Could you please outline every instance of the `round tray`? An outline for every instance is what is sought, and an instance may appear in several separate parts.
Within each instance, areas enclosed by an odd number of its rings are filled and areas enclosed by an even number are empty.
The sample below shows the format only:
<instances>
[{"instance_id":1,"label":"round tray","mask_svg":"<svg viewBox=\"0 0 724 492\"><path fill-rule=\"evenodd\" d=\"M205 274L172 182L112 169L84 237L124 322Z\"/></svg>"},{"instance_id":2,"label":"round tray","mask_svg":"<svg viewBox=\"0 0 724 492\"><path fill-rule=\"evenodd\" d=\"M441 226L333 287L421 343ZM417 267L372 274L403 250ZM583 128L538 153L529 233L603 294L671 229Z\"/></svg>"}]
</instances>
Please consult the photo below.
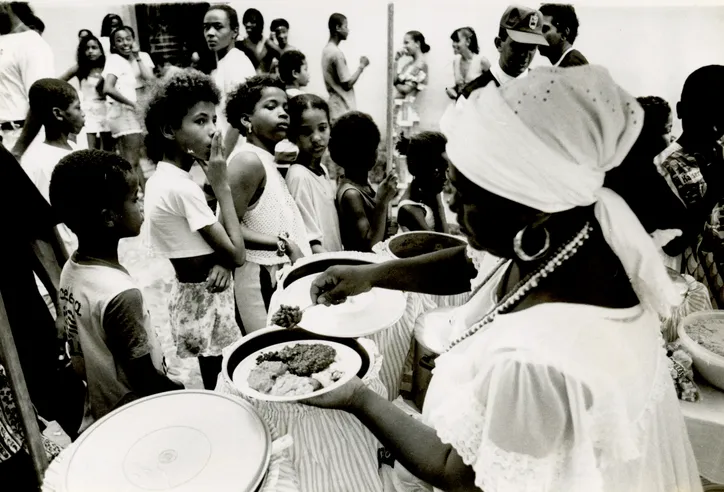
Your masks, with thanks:
<instances>
[{"instance_id":1,"label":"round tray","mask_svg":"<svg viewBox=\"0 0 724 492\"><path fill-rule=\"evenodd\" d=\"M125 405L101 419L82 434L68 462L64 479L65 492L102 491L106 492L161 491L189 492L203 490L221 490L251 492L257 490L265 475L271 455L271 438L268 428L248 402L213 392L201 390L182 390L150 396Z\"/></svg>"}]
</instances>

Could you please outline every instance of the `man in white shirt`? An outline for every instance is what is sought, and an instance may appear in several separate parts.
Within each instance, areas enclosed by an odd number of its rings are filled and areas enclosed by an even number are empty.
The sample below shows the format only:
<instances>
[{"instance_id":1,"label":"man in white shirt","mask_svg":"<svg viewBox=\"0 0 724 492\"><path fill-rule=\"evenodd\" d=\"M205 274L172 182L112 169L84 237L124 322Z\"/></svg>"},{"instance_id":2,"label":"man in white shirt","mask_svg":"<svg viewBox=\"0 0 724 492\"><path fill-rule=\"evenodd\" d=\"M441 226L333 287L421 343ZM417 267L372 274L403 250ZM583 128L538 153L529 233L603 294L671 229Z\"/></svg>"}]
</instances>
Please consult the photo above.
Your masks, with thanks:
<instances>
[{"instance_id":1,"label":"man in white shirt","mask_svg":"<svg viewBox=\"0 0 724 492\"><path fill-rule=\"evenodd\" d=\"M484 87L491 82L499 86L526 74L529 66L534 57L538 46L547 46L548 42L542 32L543 22L543 16L539 11L519 6L508 6L501 19L499 32L494 42L500 55L497 63L493 63L489 70L484 71L480 76L466 85L461 92L462 96L467 98L474 90Z\"/></svg>"},{"instance_id":2,"label":"man in white shirt","mask_svg":"<svg viewBox=\"0 0 724 492\"><path fill-rule=\"evenodd\" d=\"M28 93L31 86L38 79L54 76L54 61L51 48L38 33L24 24L13 10L13 3L0 2L0 133L4 146L18 156L22 155L39 131L40 124L27 128L23 139L18 141L27 117L29 108Z\"/></svg>"}]
</instances>

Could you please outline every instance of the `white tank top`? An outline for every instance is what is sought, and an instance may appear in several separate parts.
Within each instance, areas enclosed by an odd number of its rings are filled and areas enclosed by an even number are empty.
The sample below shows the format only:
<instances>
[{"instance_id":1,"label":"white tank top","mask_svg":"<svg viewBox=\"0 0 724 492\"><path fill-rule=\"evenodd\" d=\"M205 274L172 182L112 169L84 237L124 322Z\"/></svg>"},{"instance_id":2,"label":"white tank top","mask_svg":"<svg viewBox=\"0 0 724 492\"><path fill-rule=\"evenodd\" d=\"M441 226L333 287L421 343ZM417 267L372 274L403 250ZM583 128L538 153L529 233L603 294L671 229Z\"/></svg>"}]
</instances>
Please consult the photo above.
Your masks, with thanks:
<instances>
[{"instance_id":1,"label":"white tank top","mask_svg":"<svg viewBox=\"0 0 724 492\"><path fill-rule=\"evenodd\" d=\"M229 156L227 163L231 162L235 156L243 152L250 152L257 155L264 167L266 175L266 181L263 192L257 202L248 208L241 221L243 225L257 232L277 237L284 232L288 233L291 241L297 245L305 256L310 256L312 252L306 236L306 232L303 220L297 206L276 166L273 155L265 150L250 143L245 143L236 147ZM280 257L273 251L247 249L247 260L262 265L275 265L290 262L287 256Z\"/></svg>"}]
</instances>

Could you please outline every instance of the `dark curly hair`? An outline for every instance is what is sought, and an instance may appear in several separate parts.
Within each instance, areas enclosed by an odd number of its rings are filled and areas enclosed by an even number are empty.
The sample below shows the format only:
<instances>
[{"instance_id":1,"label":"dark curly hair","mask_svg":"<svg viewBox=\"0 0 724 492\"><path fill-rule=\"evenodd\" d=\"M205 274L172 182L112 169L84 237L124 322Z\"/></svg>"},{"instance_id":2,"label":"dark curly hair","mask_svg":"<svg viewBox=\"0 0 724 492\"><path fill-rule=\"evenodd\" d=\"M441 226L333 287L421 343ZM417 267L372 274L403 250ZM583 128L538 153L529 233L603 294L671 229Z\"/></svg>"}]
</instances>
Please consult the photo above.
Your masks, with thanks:
<instances>
[{"instance_id":1,"label":"dark curly hair","mask_svg":"<svg viewBox=\"0 0 724 492\"><path fill-rule=\"evenodd\" d=\"M270 75L257 75L249 78L235 90L228 95L225 112L228 121L230 125L240 131L241 135L246 135L246 129L241 122L243 116L253 114L256 104L261 100L264 89L269 88L278 88L285 92L285 85L278 77Z\"/></svg>"},{"instance_id":2,"label":"dark curly hair","mask_svg":"<svg viewBox=\"0 0 724 492\"><path fill-rule=\"evenodd\" d=\"M69 83L59 79L51 78L45 78L35 81L29 91L28 96L30 108L33 114L37 116L43 125L54 124L55 118L52 112L53 108L56 107L64 110L68 108L78 97L77 91Z\"/></svg>"},{"instance_id":3,"label":"dark curly hair","mask_svg":"<svg viewBox=\"0 0 724 492\"><path fill-rule=\"evenodd\" d=\"M133 190L132 183L135 175L129 162L114 153L93 149L72 152L61 159L52 173L49 191L49 197L52 205L61 221L77 234L93 233L101 227L103 210L118 210Z\"/></svg>"},{"instance_id":4,"label":"dark curly hair","mask_svg":"<svg viewBox=\"0 0 724 492\"><path fill-rule=\"evenodd\" d=\"M418 177L428 171L441 171L444 173L447 168L447 161L441 156L446 150L447 139L441 132L425 131L411 137L407 150L407 163L409 171L413 176Z\"/></svg>"},{"instance_id":5,"label":"dark curly hair","mask_svg":"<svg viewBox=\"0 0 724 492\"><path fill-rule=\"evenodd\" d=\"M344 169L363 167L371 170L376 162L377 150L381 140L380 131L370 115L360 112L354 111L345 114L336 121L331 130L329 146L330 155L333 161Z\"/></svg>"},{"instance_id":6,"label":"dark curly hair","mask_svg":"<svg viewBox=\"0 0 724 492\"><path fill-rule=\"evenodd\" d=\"M553 3L549 4L542 4L538 11L545 16L550 16L554 25L564 36L569 43L573 44L577 38L579 27L580 27L578 18L576 14L574 6L569 4L558 4ZM567 36L563 31L568 28Z\"/></svg>"},{"instance_id":7,"label":"dark curly hair","mask_svg":"<svg viewBox=\"0 0 724 492\"><path fill-rule=\"evenodd\" d=\"M306 61L305 55L299 51L291 50L283 53L279 59L278 69L279 71L279 76L285 84L292 84L294 81L293 72L299 72Z\"/></svg>"},{"instance_id":8,"label":"dark curly hair","mask_svg":"<svg viewBox=\"0 0 724 492\"><path fill-rule=\"evenodd\" d=\"M152 161L157 162L163 159L168 142L163 133L163 128L169 126L173 128L180 128L183 119L192 107L201 102L208 102L218 106L220 99L220 94L210 77L195 69L183 69L158 84L153 90L146 109L145 124L148 133L145 138L148 156Z\"/></svg>"},{"instance_id":9,"label":"dark curly hair","mask_svg":"<svg viewBox=\"0 0 724 492\"><path fill-rule=\"evenodd\" d=\"M298 136L300 128L302 124L302 115L305 110L310 109L317 109L322 111L326 114L328 122L330 118L329 106L325 100L318 96L313 94L302 94L289 99L288 108L287 112L290 118L290 123L287 133L288 139L293 140Z\"/></svg>"}]
</instances>

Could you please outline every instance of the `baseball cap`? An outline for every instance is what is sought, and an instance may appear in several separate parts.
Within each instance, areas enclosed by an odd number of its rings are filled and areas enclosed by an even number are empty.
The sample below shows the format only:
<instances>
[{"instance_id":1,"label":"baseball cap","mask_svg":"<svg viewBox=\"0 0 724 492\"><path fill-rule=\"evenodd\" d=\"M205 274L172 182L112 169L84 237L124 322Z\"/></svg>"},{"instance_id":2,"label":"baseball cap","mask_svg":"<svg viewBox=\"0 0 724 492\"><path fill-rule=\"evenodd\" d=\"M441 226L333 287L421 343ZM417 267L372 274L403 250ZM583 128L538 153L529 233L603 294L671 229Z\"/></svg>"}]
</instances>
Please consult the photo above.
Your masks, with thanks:
<instances>
[{"instance_id":1,"label":"baseball cap","mask_svg":"<svg viewBox=\"0 0 724 492\"><path fill-rule=\"evenodd\" d=\"M536 10L521 6L511 5L505 11L501 19L500 26L506 30L511 39L517 43L549 46L542 32L542 14Z\"/></svg>"}]
</instances>

